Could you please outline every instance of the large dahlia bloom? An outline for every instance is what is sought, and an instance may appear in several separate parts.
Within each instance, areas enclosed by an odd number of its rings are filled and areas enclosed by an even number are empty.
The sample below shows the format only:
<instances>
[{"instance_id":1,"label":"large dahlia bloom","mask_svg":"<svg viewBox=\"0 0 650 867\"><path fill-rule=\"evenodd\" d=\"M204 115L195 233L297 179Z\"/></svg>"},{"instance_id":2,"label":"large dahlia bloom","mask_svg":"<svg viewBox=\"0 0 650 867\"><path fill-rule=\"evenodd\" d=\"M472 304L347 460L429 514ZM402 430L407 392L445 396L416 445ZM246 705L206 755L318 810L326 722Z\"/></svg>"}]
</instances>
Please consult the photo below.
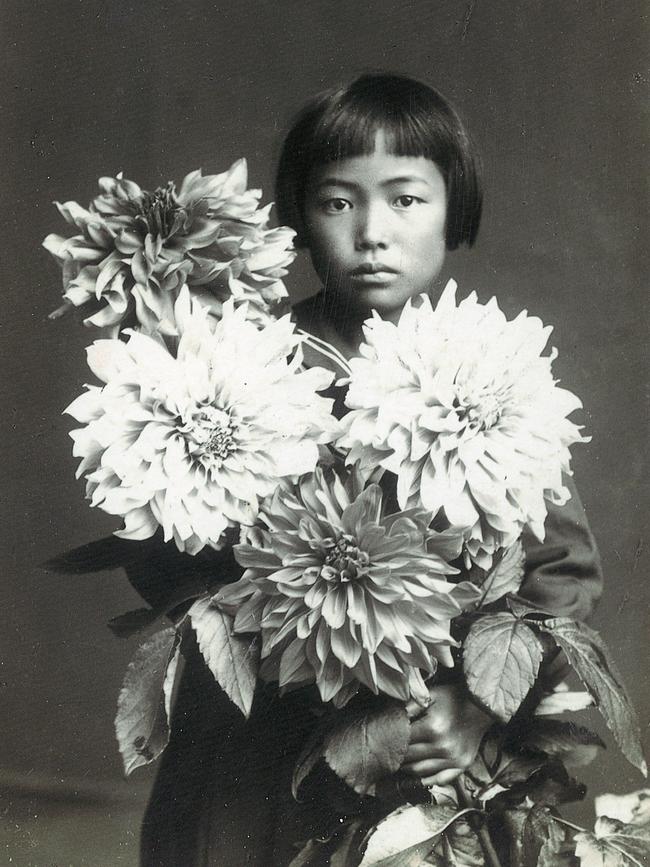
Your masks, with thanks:
<instances>
[{"instance_id":1,"label":"large dahlia bloom","mask_svg":"<svg viewBox=\"0 0 650 867\"><path fill-rule=\"evenodd\" d=\"M218 548L225 528L256 521L260 500L273 492L281 481L315 469L319 453L318 444L331 441L337 424L331 414L332 401L316 394L331 383L332 374L321 368L301 369L300 340L288 315L260 329L246 319L246 306L235 309L232 302L225 303L221 321L215 321L183 291L176 304L175 315L180 334L175 352L170 352L160 335L131 332L128 340L98 340L87 349L90 368L104 385L90 387L65 410L84 425L71 433L75 455L82 458L77 475L85 475L90 503L124 519L125 527L116 535L136 539L148 538L162 525L166 541L173 538L179 549L194 554L207 545Z\"/></svg>"},{"instance_id":2,"label":"large dahlia bloom","mask_svg":"<svg viewBox=\"0 0 650 867\"><path fill-rule=\"evenodd\" d=\"M574 394L557 386L550 369L557 352L542 356L551 330L525 311L509 322L493 299L485 305L479 303L474 293L456 305L454 281L449 282L435 310L424 295L419 306L406 305L397 325L375 316L364 325L365 342L360 347L361 357L350 360L352 372L346 402L352 411L345 417L345 430L338 445L350 450L349 459L371 466L379 464L397 475L398 499L401 509L417 505L445 517L453 527L464 528L466 560L488 569L495 550L512 545L526 524L542 541L548 500L561 504L570 496L561 474L570 472L570 444L587 441L567 416L582 404Z\"/></svg>"},{"instance_id":3,"label":"large dahlia bloom","mask_svg":"<svg viewBox=\"0 0 650 867\"><path fill-rule=\"evenodd\" d=\"M245 543L235 547L235 556L246 570L241 580L220 590L213 602L233 615L236 633L262 633L262 678L288 688L316 683L323 700L342 707L363 684L372 691L405 700L412 697L422 701L429 695L422 677L435 671L438 661L451 666L450 620L462 611L462 599L468 600L468 585L448 583L445 576L456 571L447 563L460 551L460 539L428 531L430 516L417 509L385 516L380 487L374 483L361 490L360 476L353 472L343 482L335 471L318 469L289 490L281 490L261 508L261 526L247 532Z\"/></svg>"},{"instance_id":4,"label":"large dahlia bloom","mask_svg":"<svg viewBox=\"0 0 650 867\"><path fill-rule=\"evenodd\" d=\"M177 334L173 307L182 286L187 283L195 296L219 317L223 302L233 296L235 303L248 302L248 316L259 324L268 322L287 292L282 279L295 254L292 248L293 231L285 227L269 229L270 205L259 209L260 190L248 190L246 160L238 160L223 174L202 176L200 169L187 175L178 190L172 182L150 193L121 176L103 178L99 182L101 192L86 210L73 201L56 205L62 215L75 232L70 238L50 233L42 243L63 268L65 304L53 316L71 306L81 307L86 315L85 324L106 328L113 337L122 327L139 325L166 334Z\"/></svg>"}]
</instances>

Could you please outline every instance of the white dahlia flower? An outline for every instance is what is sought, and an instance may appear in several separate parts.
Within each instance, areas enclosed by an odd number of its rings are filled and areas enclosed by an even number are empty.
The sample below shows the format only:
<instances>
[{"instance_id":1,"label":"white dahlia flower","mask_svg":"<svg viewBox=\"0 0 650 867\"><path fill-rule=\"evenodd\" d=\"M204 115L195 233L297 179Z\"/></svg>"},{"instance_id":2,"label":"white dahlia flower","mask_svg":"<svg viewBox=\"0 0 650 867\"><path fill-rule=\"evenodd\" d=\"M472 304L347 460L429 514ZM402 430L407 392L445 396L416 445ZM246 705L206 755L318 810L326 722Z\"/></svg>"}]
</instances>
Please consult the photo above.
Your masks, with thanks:
<instances>
[{"instance_id":1,"label":"white dahlia flower","mask_svg":"<svg viewBox=\"0 0 650 867\"><path fill-rule=\"evenodd\" d=\"M582 405L573 393L558 387L550 369L557 351L542 355L552 329L524 311L509 322L493 299L485 305L479 303L474 293L456 305L454 281L449 282L435 310L425 295L417 307L407 304L396 326L376 316L365 323L361 357L352 359L346 404L352 410L344 420L345 429L338 445L350 450L349 459L370 466L377 463L397 475L398 499L401 509L419 505L435 514L442 512L451 526L465 529L465 559L488 569L495 550L513 545L526 524L541 541L544 537L546 499L562 505L570 496L561 474L570 472L570 444L587 441L567 416Z\"/></svg>"},{"instance_id":2,"label":"white dahlia flower","mask_svg":"<svg viewBox=\"0 0 650 867\"><path fill-rule=\"evenodd\" d=\"M87 476L86 494L92 505L124 518L125 526L117 535L135 539L148 538L162 525L166 541L173 538L179 549L194 554L207 545L218 548L225 528L256 521L260 500L273 492L280 481L315 469L320 444L332 440L337 423L330 412L332 401L316 394L330 384L333 375L322 368L301 369L300 340L288 315L258 330L246 317L246 306L235 309L232 302L224 304L222 321L215 321L183 291L174 309L180 335L175 353L170 352L160 335L131 332L128 341L98 340L88 348L89 367L104 385L90 387L65 410L84 425L71 433L75 456L82 458L77 474Z\"/></svg>"},{"instance_id":3,"label":"white dahlia flower","mask_svg":"<svg viewBox=\"0 0 650 867\"><path fill-rule=\"evenodd\" d=\"M248 316L260 326L270 320L287 294L283 279L295 255L292 246L294 231L286 227L268 228L270 205L259 209L260 190L247 189L247 169L245 160L237 161L223 174L202 176L200 169L187 175L178 190L172 182L149 193L121 175L99 179L100 193L86 210L73 201L56 205L63 217L78 232L71 237L49 234L42 243L63 268L65 305L53 317L72 306L82 307L86 324L106 328L113 337L125 326L138 326L175 336L174 305L181 287L187 283L194 295L218 317L224 301L233 296L235 303L248 302Z\"/></svg>"},{"instance_id":4,"label":"white dahlia flower","mask_svg":"<svg viewBox=\"0 0 650 867\"><path fill-rule=\"evenodd\" d=\"M343 482L336 472L318 469L290 489L280 490L264 504L260 513L261 526L245 532L245 543L235 547L235 557L246 570L241 580L220 590L213 602L233 615L236 633L262 633L262 662L260 676L287 689L316 683L322 699L342 707L364 684L371 691L403 699L425 700L429 695L423 677L434 672L438 663L452 666L450 620L461 612L464 602L475 601L476 588L466 582L457 585L447 581L446 576L457 571L446 562L458 555L462 539L428 530L430 515L418 509L385 516L380 487L374 483L362 490L359 473L351 473Z\"/></svg>"}]
</instances>

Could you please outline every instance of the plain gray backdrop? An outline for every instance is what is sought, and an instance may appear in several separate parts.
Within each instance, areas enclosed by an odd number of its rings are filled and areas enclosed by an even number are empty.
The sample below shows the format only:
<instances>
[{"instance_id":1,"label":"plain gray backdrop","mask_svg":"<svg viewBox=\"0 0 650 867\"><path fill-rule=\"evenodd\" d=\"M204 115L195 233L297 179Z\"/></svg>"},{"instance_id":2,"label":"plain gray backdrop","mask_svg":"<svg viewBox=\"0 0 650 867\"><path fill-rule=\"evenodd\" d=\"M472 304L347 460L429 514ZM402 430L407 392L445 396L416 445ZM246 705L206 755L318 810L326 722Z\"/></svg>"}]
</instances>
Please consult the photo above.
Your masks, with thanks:
<instances>
[{"instance_id":1,"label":"plain gray backdrop","mask_svg":"<svg viewBox=\"0 0 650 867\"><path fill-rule=\"evenodd\" d=\"M648 35L640 4L582 0L411 0L381 2L324 0L133 2L118 0L4 0L2 7L2 211L0 319L2 550L0 661L2 732L1 770L74 783L80 779L118 783L122 771L112 729L117 693L135 642L115 639L104 626L108 619L140 603L122 574L66 578L46 574L38 567L47 557L114 531L117 521L87 507L67 434L74 422L60 413L88 379L83 350L92 335L71 319L50 324L44 316L59 303L59 272L39 243L48 232L64 230L52 201L74 199L86 205L96 191L97 177L120 171L150 188L198 167L217 173L241 155L248 158L251 182L271 198L275 157L292 114L315 92L369 70L391 70L416 76L436 86L458 106L483 154L486 190L485 219L474 251L449 255L444 276L455 276L464 292L476 288L483 300L495 293L509 314L525 307L555 326L552 342L560 351L556 374L585 401L585 427L594 440L574 449L575 476L602 551L607 585L595 622L608 640L634 697L646 733L650 707L648 671L648 555L644 529L647 500L645 449L648 433L647 362L647 161L644 156L648 83L643 49ZM637 789L642 781L612 746L585 775L593 791ZM299 262L288 281L296 299L318 288L307 262Z\"/></svg>"}]
</instances>

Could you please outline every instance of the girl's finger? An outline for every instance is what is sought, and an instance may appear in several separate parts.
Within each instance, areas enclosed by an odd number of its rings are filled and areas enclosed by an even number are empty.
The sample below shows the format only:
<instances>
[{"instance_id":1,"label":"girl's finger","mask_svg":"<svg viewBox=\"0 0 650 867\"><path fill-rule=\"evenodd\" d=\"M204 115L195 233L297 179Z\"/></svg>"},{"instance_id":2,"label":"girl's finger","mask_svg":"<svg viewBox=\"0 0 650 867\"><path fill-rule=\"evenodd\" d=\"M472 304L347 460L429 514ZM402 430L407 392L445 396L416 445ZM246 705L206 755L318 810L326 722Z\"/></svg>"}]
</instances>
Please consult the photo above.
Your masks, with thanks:
<instances>
[{"instance_id":1,"label":"girl's finger","mask_svg":"<svg viewBox=\"0 0 650 867\"><path fill-rule=\"evenodd\" d=\"M409 740L410 744L431 742L435 728L438 721L436 717L427 716L421 719L416 720L411 723Z\"/></svg>"},{"instance_id":2,"label":"girl's finger","mask_svg":"<svg viewBox=\"0 0 650 867\"><path fill-rule=\"evenodd\" d=\"M431 742L425 743L419 743L411 744L408 748L405 756L404 763L412 763L428 759L439 758L445 758L445 751L438 749L431 744Z\"/></svg>"},{"instance_id":3,"label":"girl's finger","mask_svg":"<svg viewBox=\"0 0 650 867\"><path fill-rule=\"evenodd\" d=\"M447 769L428 777L421 778L422 785L429 787L435 785L446 785L458 778L463 772L461 769L455 768L449 768Z\"/></svg>"},{"instance_id":4,"label":"girl's finger","mask_svg":"<svg viewBox=\"0 0 650 867\"><path fill-rule=\"evenodd\" d=\"M433 698L430 697L423 705L412 699L406 703L405 708L409 720L413 721L425 714L433 702Z\"/></svg>"},{"instance_id":5,"label":"girl's finger","mask_svg":"<svg viewBox=\"0 0 650 867\"><path fill-rule=\"evenodd\" d=\"M407 773L412 774L422 780L433 776L443 771L450 769L450 763L448 759L440 758L431 758L412 762L407 762L402 765L401 770Z\"/></svg>"}]
</instances>

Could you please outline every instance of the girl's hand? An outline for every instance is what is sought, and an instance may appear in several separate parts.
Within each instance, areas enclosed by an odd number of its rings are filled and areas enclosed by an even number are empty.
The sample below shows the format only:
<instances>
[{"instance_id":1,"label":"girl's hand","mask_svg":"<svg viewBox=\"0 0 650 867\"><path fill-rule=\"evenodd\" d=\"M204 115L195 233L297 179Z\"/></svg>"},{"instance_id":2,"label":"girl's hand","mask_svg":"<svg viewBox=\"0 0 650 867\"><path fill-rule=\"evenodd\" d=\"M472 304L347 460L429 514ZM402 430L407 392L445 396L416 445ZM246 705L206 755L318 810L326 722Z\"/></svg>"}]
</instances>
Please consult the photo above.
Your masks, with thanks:
<instances>
[{"instance_id":1,"label":"girl's hand","mask_svg":"<svg viewBox=\"0 0 650 867\"><path fill-rule=\"evenodd\" d=\"M426 710L412 700L405 706L411 722L411 733L410 744L401 770L414 775L426 786L447 784L463 773L474 762L484 734L495 721L473 701L463 683L432 687L430 691L431 703Z\"/></svg>"}]
</instances>

